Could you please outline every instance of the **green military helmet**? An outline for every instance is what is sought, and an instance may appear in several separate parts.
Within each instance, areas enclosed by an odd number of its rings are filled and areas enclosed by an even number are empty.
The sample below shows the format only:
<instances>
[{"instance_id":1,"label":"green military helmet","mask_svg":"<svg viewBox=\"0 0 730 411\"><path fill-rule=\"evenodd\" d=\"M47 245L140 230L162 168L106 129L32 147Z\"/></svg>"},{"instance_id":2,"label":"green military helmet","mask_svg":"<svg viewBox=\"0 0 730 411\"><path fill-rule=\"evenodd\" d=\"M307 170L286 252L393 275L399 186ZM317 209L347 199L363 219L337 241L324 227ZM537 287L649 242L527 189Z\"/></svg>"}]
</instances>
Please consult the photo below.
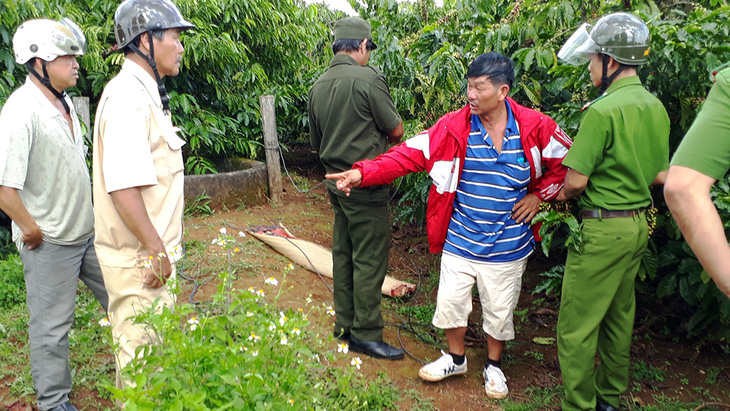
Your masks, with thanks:
<instances>
[{"instance_id":1,"label":"green military helmet","mask_svg":"<svg viewBox=\"0 0 730 411\"><path fill-rule=\"evenodd\" d=\"M581 65L587 62L593 54L604 54L610 56L620 63L631 66L636 66L646 63L649 50L650 33L645 23L635 15L623 12L616 12L603 17L593 26L584 24L569 38L558 53L560 59L572 65Z\"/></svg>"},{"instance_id":2,"label":"green military helmet","mask_svg":"<svg viewBox=\"0 0 730 411\"><path fill-rule=\"evenodd\" d=\"M191 29L196 27L184 18L175 4L169 0L126 0L118 6L114 16L114 31L118 46L120 49L128 45L138 36L152 30L177 29Z\"/></svg>"},{"instance_id":3,"label":"green military helmet","mask_svg":"<svg viewBox=\"0 0 730 411\"><path fill-rule=\"evenodd\" d=\"M599 52L610 56L620 63L633 66L646 63L649 52L650 33L645 23L635 15L623 12L618 12L602 17L595 25L591 31L591 38L600 48Z\"/></svg>"}]
</instances>

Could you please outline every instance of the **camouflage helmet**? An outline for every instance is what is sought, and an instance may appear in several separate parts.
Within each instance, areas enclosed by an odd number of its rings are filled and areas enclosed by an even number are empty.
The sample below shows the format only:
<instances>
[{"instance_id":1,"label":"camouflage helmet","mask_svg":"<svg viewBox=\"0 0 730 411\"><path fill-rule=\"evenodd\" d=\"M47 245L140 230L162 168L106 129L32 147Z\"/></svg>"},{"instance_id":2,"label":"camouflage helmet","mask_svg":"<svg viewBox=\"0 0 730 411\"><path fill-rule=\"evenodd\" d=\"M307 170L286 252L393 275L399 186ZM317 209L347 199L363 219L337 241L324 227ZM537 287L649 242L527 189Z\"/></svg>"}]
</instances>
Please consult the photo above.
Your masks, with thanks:
<instances>
[{"instance_id":1,"label":"camouflage helmet","mask_svg":"<svg viewBox=\"0 0 730 411\"><path fill-rule=\"evenodd\" d=\"M15 60L18 64L25 64L33 58L38 58L50 62L60 56L73 55L83 55L87 45L85 37L79 27L71 20L66 17L59 21L44 19L38 19L26 21L19 26L13 38L13 48Z\"/></svg>"},{"instance_id":2,"label":"camouflage helmet","mask_svg":"<svg viewBox=\"0 0 730 411\"><path fill-rule=\"evenodd\" d=\"M125 0L117 9L114 16L114 30L117 44L120 49L128 45L136 38L140 35L151 30L180 29L191 29L196 26L184 19L176 5L171 0Z\"/></svg>"},{"instance_id":3,"label":"camouflage helmet","mask_svg":"<svg viewBox=\"0 0 730 411\"><path fill-rule=\"evenodd\" d=\"M597 54L606 54L620 63L631 66L636 66L646 63L649 50L650 33L645 23L635 15L623 12L616 12L603 17L593 26L584 23L566 42L558 53L558 57L569 64L578 65L586 63L591 56Z\"/></svg>"}]
</instances>

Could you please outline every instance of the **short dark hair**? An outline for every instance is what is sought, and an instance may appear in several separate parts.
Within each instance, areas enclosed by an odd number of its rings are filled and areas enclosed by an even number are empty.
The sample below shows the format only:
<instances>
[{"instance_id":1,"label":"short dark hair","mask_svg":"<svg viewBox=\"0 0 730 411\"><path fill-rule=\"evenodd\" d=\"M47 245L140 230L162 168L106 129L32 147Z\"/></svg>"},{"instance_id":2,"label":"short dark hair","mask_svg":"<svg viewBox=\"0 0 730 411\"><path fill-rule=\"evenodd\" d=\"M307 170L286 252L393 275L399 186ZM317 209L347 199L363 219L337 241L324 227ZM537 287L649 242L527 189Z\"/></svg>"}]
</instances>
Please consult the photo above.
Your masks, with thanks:
<instances>
[{"instance_id":1,"label":"short dark hair","mask_svg":"<svg viewBox=\"0 0 730 411\"><path fill-rule=\"evenodd\" d=\"M501 54L496 52L489 52L480 55L469 65L466 76L466 79L484 76L488 76L488 79L494 84L506 84L511 90L514 79L514 66L512 60Z\"/></svg>"},{"instance_id":2,"label":"short dark hair","mask_svg":"<svg viewBox=\"0 0 730 411\"><path fill-rule=\"evenodd\" d=\"M332 45L333 54L336 54L341 51L349 52L358 50L363 39L358 40L356 39L341 39L335 41ZM368 38L366 45L366 50L372 50L375 48L375 44L370 40Z\"/></svg>"},{"instance_id":3,"label":"short dark hair","mask_svg":"<svg viewBox=\"0 0 730 411\"><path fill-rule=\"evenodd\" d=\"M148 32L154 37L159 40L164 40L165 31L168 29L156 29ZM139 48L141 37L143 33L142 33L129 43ZM122 50L125 56L134 51L127 44Z\"/></svg>"}]
</instances>

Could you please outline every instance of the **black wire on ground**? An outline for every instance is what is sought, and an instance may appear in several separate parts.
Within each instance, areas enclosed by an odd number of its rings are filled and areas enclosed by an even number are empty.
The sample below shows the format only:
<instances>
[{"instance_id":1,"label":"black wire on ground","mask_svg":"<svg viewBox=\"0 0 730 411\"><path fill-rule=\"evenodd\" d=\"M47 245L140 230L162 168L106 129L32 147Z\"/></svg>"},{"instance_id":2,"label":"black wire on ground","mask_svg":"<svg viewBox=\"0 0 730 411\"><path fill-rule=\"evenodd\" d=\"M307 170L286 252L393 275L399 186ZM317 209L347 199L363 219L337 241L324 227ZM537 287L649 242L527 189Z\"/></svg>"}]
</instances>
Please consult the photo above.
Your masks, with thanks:
<instances>
[{"instance_id":1,"label":"black wire on ground","mask_svg":"<svg viewBox=\"0 0 730 411\"><path fill-rule=\"evenodd\" d=\"M301 190L296 184L293 180L286 166L285 160L281 149L281 145L277 145L275 149L279 152L282 164L283 167L288 178L296 190L301 193L308 193L317 188L326 182L326 180L321 181L320 183L313 187L308 190Z\"/></svg>"},{"instance_id":2,"label":"black wire on ground","mask_svg":"<svg viewBox=\"0 0 730 411\"><path fill-rule=\"evenodd\" d=\"M279 152L283 168L287 177L297 191L301 193L308 193L312 191L320 186L326 182L326 180L321 181L320 183L313 187L307 190L300 189L294 181L289 172L283 155L283 151L281 149L281 145L278 145L275 149ZM399 181L398 185L391 196L388 202L392 201L398 193L403 181L402 177Z\"/></svg>"},{"instance_id":3,"label":"black wire on ground","mask_svg":"<svg viewBox=\"0 0 730 411\"><path fill-rule=\"evenodd\" d=\"M189 302L194 305L195 305L199 304L194 301L194 297L198 290L200 286L200 284L194 279L185 275L183 270L181 266L177 271L177 275L185 280L190 282L194 284L194 287L189 299ZM184 250L183 253L184 255Z\"/></svg>"}]
</instances>

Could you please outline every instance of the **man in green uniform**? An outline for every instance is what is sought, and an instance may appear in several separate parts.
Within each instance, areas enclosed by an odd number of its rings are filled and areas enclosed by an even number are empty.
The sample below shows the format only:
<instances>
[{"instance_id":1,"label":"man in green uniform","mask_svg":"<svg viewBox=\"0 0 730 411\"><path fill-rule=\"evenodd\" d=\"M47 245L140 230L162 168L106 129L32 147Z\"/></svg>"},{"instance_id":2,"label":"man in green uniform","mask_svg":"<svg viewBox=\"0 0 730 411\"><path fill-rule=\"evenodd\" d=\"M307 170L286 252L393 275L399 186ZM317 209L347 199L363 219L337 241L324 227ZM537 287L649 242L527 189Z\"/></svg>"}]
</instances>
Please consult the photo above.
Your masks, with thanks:
<instances>
[{"instance_id":1,"label":"man in green uniform","mask_svg":"<svg viewBox=\"0 0 730 411\"><path fill-rule=\"evenodd\" d=\"M562 197L578 197L583 237L580 253L570 249L566 263L558 328L558 348L565 393L562 410L613 410L619 408L619 395L628 388L630 348L635 310L635 278L648 241L648 229L644 209L651 204L650 184L662 184L668 165L669 119L660 101L643 88L636 71L636 66L645 63L649 50L649 31L642 20L629 13L614 13L601 18L593 28L585 24L568 40L559 53L560 58L574 65L590 60L588 68L593 85L606 91L585 108L578 134L563 163L570 168L567 173ZM600 364L595 367L596 350L600 355Z\"/></svg>"},{"instance_id":2,"label":"man in green uniform","mask_svg":"<svg viewBox=\"0 0 730 411\"><path fill-rule=\"evenodd\" d=\"M675 153L670 166L664 191L666 201L686 240L703 266L723 293L730 298L730 250L722 222L710 196L710 189L715 182L723 179L730 165L730 75L730 67L716 74L716 81L695 121Z\"/></svg>"},{"instance_id":3,"label":"man in green uniform","mask_svg":"<svg viewBox=\"0 0 730 411\"><path fill-rule=\"evenodd\" d=\"M334 56L327 71L318 79L309 92L308 106L312 146L319 149L320 157L328 173L349 170L356 161L373 158L388 151L389 143L398 143L404 132L402 121L395 107L383 75L374 67L367 66L371 51L377 47L372 41L370 24L359 18L345 18L335 22L333 50ZM391 346L383 341L382 334L384 323L380 312L381 288L387 270L390 239L389 222L387 204L389 192L387 185L353 190L349 197L336 189L334 181L326 181L335 216L333 232L333 261L334 301L336 316L334 336L349 341L350 350L378 358L403 359L404 351Z\"/></svg>"}]
</instances>

